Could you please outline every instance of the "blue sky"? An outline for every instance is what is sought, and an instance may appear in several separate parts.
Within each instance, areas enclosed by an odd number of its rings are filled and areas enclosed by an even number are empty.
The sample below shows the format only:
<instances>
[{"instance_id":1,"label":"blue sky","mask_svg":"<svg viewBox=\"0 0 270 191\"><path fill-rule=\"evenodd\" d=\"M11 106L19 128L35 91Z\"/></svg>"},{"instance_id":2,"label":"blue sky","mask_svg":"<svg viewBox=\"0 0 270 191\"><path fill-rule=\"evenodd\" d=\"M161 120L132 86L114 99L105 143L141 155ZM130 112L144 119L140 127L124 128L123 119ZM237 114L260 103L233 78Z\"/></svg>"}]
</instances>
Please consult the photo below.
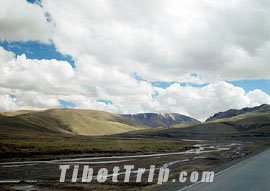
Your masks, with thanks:
<instances>
[{"instance_id":1,"label":"blue sky","mask_svg":"<svg viewBox=\"0 0 270 191\"><path fill-rule=\"evenodd\" d=\"M245 80L231 81L227 81L227 82L232 84L235 86L243 88L246 92L252 91L256 89L259 89L267 93L268 94L270 94L270 79L258 79L254 80ZM157 87L165 89L169 87L171 85L179 82L172 81L174 82L166 82L160 81L157 81L153 82L149 82L155 87ZM184 83L178 83L182 86L203 87L206 86L210 83L201 84L197 84L186 82L182 82ZM134 73L134 78L139 81L146 81L136 73ZM192 73L191 76L197 76L197 74Z\"/></svg>"},{"instance_id":2,"label":"blue sky","mask_svg":"<svg viewBox=\"0 0 270 191\"><path fill-rule=\"evenodd\" d=\"M17 55L25 54L28 59L54 59L64 61L66 61L70 63L72 67L76 67L74 61L71 56L67 55L64 55L57 51L55 46L53 43L49 44L47 44L36 42L31 41L25 42L6 42L8 41L1 42L0 40L0 46L4 47L6 50L14 52Z\"/></svg>"},{"instance_id":3,"label":"blue sky","mask_svg":"<svg viewBox=\"0 0 270 191\"><path fill-rule=\"evenodd\" d=\"M58 100L61 106L61 107L68 108L72 108L76 107L76 103L75 105L73 102L62 100Z\"/></svg>"},{"instance_id":4,"label":"blue sky","mask_svg":"<svg viewBox=\"0 0 270 191\"><path fill-rule=\"evenodd\" d=\"M268 79L262 79L258 80L248 80L230 81L226 81L238 87L244 88L243 89L247 92L252 91L256 89L259 89L267 93L268 94L270 94L270 80ZM165 89L171 85L178 82L151 82L152 85L156 87L159 87ZM199 87L203 87L207 85L208 85L208 83L197 85L199 84L187 83L180 83L181 86L186 86Z\"/></svg>"},{"instance_id":5,"label":"blue sky","mask_svg":"<svg viewBox=\"0 0 270 191\"><path fill-rule=\"evenodd\" d=\"M41 0L26 0L30 3L40 2L39 1Z\"/></svg>"},{"instance_id":6,"label":"blue sky","mask_svg":"<svg viewBox=\"0 0 270 191\"><path fill-rule=\"evenodd\" d=\"M99 99L99 100L96 101L98 102L105 103L107 105L113 104L114 103L110 100L103 99Z\"/></svg>"},{"instance_id":7,"label":"blue sky","mask_svg":"<svg viewBox=\"0 0 270 191\"><path fill-rule=\"evenodd\" d=\"M267 93L268 94L270 94L270 80L268 79L262 79L260 80L247 80L233 81L229 81L229 83L231 83L236 86L241 87L247 92L250 91L257 89L259 89Z\"/></svg>"}]
</instances>

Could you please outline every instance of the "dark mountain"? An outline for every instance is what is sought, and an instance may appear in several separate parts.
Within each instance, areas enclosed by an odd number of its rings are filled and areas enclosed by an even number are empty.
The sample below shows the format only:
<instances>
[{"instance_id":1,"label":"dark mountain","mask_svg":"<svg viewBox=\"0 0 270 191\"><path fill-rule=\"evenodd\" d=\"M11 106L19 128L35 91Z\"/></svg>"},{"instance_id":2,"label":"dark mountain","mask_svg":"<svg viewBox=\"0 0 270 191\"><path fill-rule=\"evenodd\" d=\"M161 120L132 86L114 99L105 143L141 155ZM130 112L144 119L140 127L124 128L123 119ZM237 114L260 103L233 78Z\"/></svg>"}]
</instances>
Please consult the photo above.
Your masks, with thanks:
<instances>
[{"instance_id":1,"label":"dark mountain","mask_svg":"<svg viewBox=\"0 0 270 191\"><path fill-rule=\"evenodd\" d=\"M270 112L270 105L266 104L261 105L256 107L250 108L247 107L239 110L233 109L227 110L229 111L221 112L217 113L206 120L207 121L211 121L219 119L228 118L229 118L243 114L253 112L258 112L263 113Z\"/></svg>"},{"instance_id":2,"label":"dark mountain","mask_svg":"<svg viewBox=\"0 0 270 191\"><path fill-rule=\"evenodd\" d=\"M132 114L122 115L122 116L136 121L148 126L153 127L162 127L169 128L173 125L183 123L188 123L186 124L195 123L199 123L199 121L193 118L175 113L143 113L139 114Z\"/></svg>"}]
</instances>

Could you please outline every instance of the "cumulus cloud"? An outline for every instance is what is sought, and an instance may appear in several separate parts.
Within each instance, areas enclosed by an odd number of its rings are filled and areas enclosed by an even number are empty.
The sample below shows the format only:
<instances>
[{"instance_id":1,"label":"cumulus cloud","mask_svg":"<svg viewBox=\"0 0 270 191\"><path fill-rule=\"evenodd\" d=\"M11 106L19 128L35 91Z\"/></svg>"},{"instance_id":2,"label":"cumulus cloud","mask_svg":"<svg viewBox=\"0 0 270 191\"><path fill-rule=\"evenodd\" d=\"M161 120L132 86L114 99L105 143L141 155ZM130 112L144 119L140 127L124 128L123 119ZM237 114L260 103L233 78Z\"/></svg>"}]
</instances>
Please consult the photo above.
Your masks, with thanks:
<instances>
[{"instance_id":1,"label":"cumulus cloud","mask_svg":"<svg viewBox=\"0 0 270 191\"><path fill-rule=\"evenodd\" d=\"M0 111L16 111L18 108L16 102L15 103L16 99L14 98L12 98L8 95L1 95L0 93Z\"/></svg>"},{"instance_id":2,"label":"cumulus cloud","mask_svg":"<svg viewBox=\"0 0 270 191\"><path fill-rule=\"evenodd\" d=\"M63 1L43 0L43 5L45 10L51 14L52 19L55 24L53 39L58 49L64 53L71 55L76 59L85 54L94 57L100 65L107 65L116 67L121 71L128 74L135 72L148 81L177 81L200 80L186 77L195 72L200 75L202 80L213 82L221 80L253 79L260 78L269 78L270 74L266 72L270 70L268 62L270 47L270 31L269 20L270 16L269 3L263 0L255 1L251 0L231 1L222 0L217 2L206 0L199 1L195 0L185 1L172 0L168 2L163 0L147 1L138 1L134 0L128 1L121 0L115 1L95 1L95 3L86 0L78 2L62 0Z\"/></svg>"},{"instance_id":3,"label":"cumulus cloud","mask_svg":"<svg viewBox=\"0 0 270 191\"><path fill-rule=\"evenodd\" d=\"M41 93L47 94L64 93L68 93L67 90L69 90L69 92L76 91L76 87L73 81L74 76L74 72L72 68L68 62L53 60L43 60L27 59L25 55L21 55L16 57L14 53L7 51L0 47L0 83L1 87L26 90L27 91L37 91Z\"/></svg>"},{"instance_id":4,"label":"cumulus cloud","mask_svg":"<svg viewBox=\"0 0 270 191\"><path fill-rule=\"evenodd\" d=\"M45 60L27 59L25 55L16 55L0 47L0 111L8 111L22 109L41 109L61 106L58 100L74 102L78 108L100 109L116 113L162 112L177 112L189 115L202 120L217 112L233 108L239 108L258 105L264 103L270 103L270 96L260 90L246 92L241 88L226 82L228 80L270 78L269 52L270 48L269 2L261 0L221 1L200 0L178 1L152 0L144 1L132 0L94 1L48 0L41 1L42 5L32 4L19 0L9 0L2 3L0 9L0 40L15 41L37 40L46 43L51 39L60 53L71 55L75 62L76 67L72 68L69 63L56 60ZM177 82L165 89L154 87L150 81L187 82L198 84L210 83L203 87L182 86ZM101 99L110 100L112 104L97 102ZM146 80L138 80L133 77L135 73ZM50 23L46 18L45 13L50 15ZM12 99L11 94L17 96Z\"/></svg>"},{"instance_id":5,"label":"cumulus cloud","mask_svg":"<svg viewBox=\"0 0 270 191\"><path fill-rule=\"evenodd\" d=\"M178 83L174 83L165 89L154 87L149 82L134 79L133 77L120 71L113 67L107 66L100 66L96 60L87 56L79 58L77 61L78 66L74 69L66 62L54 60L42 60L28 59L23 55L17 57L11 52L0 48L0 87L0 95L1 111L9 111L21 109L40 109L60 107L59 100L71 101L76 104L76 108L86 108L110 111L116 113L162 112L176 112L188 115L203 120L217 112L226 110L232 108L240 108L248 106L254 106L265 103L270 103L270 96L261 90L257 90L246 92L242 89L224 81L210 84L203 87L182 86ZM111 100L113 104L107 104L98 102L99 99ZM15 98L10 97L9 95L15 95ZM156 93L156 96L151 96Z\"/></svg>"},{"instance_id":6,"label":"cumulus cloud","mask_svg":"<svg viewBox=\"0 0 270 191\"><path fill-rule=\"evenodd\" d=\"M181 113L183 113L201 120L204 120L217 112L221 111L225 111L232 108L236 109L240 109L244 107L253 107L265 103L270 104L270 96L261 90L257 90L251 91L247 93L241 88L233 85L229 83L223 81L223 82L214 83L201 88L188 86L183 87L178 84L174 84L167 88L166 90L157 88L159 95L157 98L159 104L158 108L161 112L164 111L175 111Z\"/></svg>"},{"instance_id":7,"label":"cumulus cloud","mask_svg":"<svg viewBox=\"0 0 270 191\"><path fill-rule=\"evenodd\" d=\"M1 41L5 40L10 41L28 41L30 40L35 41L39 41L47 43L49 42L51 32L52 28L52 23L48 22L43 9L38 5L29 3L25 0L2 0L0 8L0 39Z\"/></svg>"},{"instance_id":8,"label":"cumulus cloud","mask_svg":"<svg viewBox=\"0 0 270 191\"><path fill-rule=\"evenodd\" d=\"M16 95L16 100L17 108L40 109L60 106L58 99L74 102L80 108L85 108L100 109L120 113L133 110L133 106L140 108L139 104L144 104L152 101L152 95L154 92L154 88L150 83L143 81L138 81L131 76L123 73L112 67L102 67L97 64L94 59L82 57L77 60L78 67L73 69L68 62L53 60L44 60L28 59L23 55L15 56L15 54L0 47L0 75L0 87L1 85L0 95L7 96L10 94ZM108 105L96 101L100 99L106 99L111 100L116 104ZM87 63L91 59L91 64ZM6 109L14 109L14 107ZM125 108L129 107L128 111Z\"/></svg>"}]
</instances>

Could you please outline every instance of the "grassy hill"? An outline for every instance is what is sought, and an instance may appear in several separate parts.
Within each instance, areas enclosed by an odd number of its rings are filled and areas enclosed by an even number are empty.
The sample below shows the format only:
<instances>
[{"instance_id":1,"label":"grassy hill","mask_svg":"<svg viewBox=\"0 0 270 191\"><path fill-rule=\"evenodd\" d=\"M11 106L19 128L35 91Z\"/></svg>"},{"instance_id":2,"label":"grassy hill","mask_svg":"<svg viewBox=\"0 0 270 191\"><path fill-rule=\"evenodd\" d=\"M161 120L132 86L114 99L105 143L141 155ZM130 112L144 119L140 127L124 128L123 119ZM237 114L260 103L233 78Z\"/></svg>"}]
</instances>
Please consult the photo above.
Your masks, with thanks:
<instances>
[{"instance_id":1,"label":"grassy hill","mask_svg":"<svg viewBox=\"0 0 270 191\"><path fill-rule=\"evenodd\" d=\"M213 121L215 123L221 123L234 127L237 131L242 132L260 132L264 133L266 129L270 129L270 113L252 112L248 112L250 113L247 113L230 118L220 119Z\"/></svg>"},{"instance_id":2,"label":"grassy hill","mask_svg":"<svg viewBox=\"0 0 270 191\"><path fill-rule=\"evenodd\" d=\"M14 116L28 113L35 112L37 111L34 110L18 110L20 111L10 112L0 112L0 115L5 116Z\"/></svg>"},{"instance_id":3,"label":"grassy hill","mask_svg":"<svg viewBox=\"0 0 270 191\"><path fill-rule=\"evenodd\" d=\"M173 128L167 129L161 129L153 130L149 129L126 133L123 134L129 136L133 135L133 136L137 135L141 136L170 137L183 137L188 138L194 136L210 136L214 137L221 136L270 136L270 113L264 112L265 113L259 112L249 112L244 114L238 115L234 117L228 118L224 118L206 122L197 124L178 124L173 126Z\"/></svg>"},{"instance_id":4,"label":"grassy hill","mask_svg":"<svg viewBox=\"0 0 270 191\"><path fill-rule=\"evenodd\" d=\"M22 111L7 113L1 113L0 118L0 129L5 128L19 129L26 130L34 130L42 132L46 132L66 134L93 135L105 135L114 134L143 129L148 127L139 123L114 114L102 111L91 110L75 109L62 109L52 109L41 111L37 111L33 112L29 111Z\"/></svg>"},{"instance_id":5,"label":"grassy hill","mask_svg":"<svg viewBox=\"0 0 270 191\"><path fill-rule=\"evenodd\" d=\"M216 114L207 119L206 121L213 121L218 119L231 118L240 115L248 113L255 113L253 112L260 113L269 113L270 111L270 105L266 104L262 104L262 105L251 108L245 107L247 108L239 109L240 110L235 109L231 109L227 111L223 112L216 113Z\"/></svg>"},{"instance_id":6,"label":"grassy hill","mask_svg":"<svg viewBox=\"0 0 270 191\"><path fill-rule=\"evenodd\" d=\"M117 115L101 111L72 109L50 109L50 110L31 112L17 112L0 114L0 161L36 160L72 157L97 156L126 155L159 152L175 152L184 150L192 147L192 143L185 143L184 141L166 140L162 139L134 138L129 139L110 136L87 136L90 135L104 135L128 132L137 130L140 131L144 129L152 129L137 122Z\"/></svg>"}]
</instances>

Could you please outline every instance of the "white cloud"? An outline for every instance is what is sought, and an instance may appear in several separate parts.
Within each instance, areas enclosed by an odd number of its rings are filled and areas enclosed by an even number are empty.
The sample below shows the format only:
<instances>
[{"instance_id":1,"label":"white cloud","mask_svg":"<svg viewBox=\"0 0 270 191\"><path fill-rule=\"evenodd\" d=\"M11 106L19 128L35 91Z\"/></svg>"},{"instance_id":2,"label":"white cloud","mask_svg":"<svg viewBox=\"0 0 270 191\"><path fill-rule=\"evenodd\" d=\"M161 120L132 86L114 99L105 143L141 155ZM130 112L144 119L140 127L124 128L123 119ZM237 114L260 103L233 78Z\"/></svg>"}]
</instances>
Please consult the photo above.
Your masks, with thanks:
<instances>
[{"instance_id":1,"label":"white cloud","mask_svg":"<svg viewBox=\"0 0 270 191\"><path fill-rule=\"evenodd\" d=\"M0 47L0 83L1 87L26 90L27 91L32 91L34 90L46 94L65 93L72 92L77 90L77 84L73 82L74 76L74 72L72 68L68 62L53 60L38 60L28 59L23 55L17 57L11 52L7 51Z\"/></svg>"},{"instance_id":2,"label":"white cloud","mask_svg":"<svg viewBox=\"0 0 270 191\"><path fill-rule=\"evenodd\" d=\"M2 105L0 110L7 111L21 109L40 109L60 107L59 99L76 103L77 108L86 108L110 111L116 113L162 112L176 112L188 115L203 120L217 112L233 108L238 109L249 106L251 107L265 103L270 103L270 96L261 90L257 90L246 92L242 89L224 81L216 83L212 83L206 86L202 87L180 86L179 83L175 83L165 89L154 87L149 83L145 81L137 81L131 76L126 74L111 66L101 66L93 57L83 56L77 60L78 67L74 69L67 62L52 60L38 60L26 59L24 55L19 56L16 58L13 53L0 48L0 71L2 75L0 77L0 92ZM112 100L113 104L105 104L96 101L100 99ZM151 96L158 91L158 95L155 99ZM14 95L17 97L11 99L10 94Z\"/></svg>"},{"instance_id":3,"label":"white cloud","mask_svg":"<svg viewBox=\"0 0 270 191\"><path fill-rule=\"evenodd\" d=\"M14 111L18 109L17 105L15 101L17 100L13 98L12 98L8 95L1 95L0 93L0 111Z\"/></svg>"},{"instance_id":4,"label":"white cloud","mask_svg":"<svg viewBox=\"0 0 270 191\"><path fill-rule=\"evenodd\" d=\"M24 55L16 56L0 47L0 110L5 111L21 109L41 109L60 106L59 99L73 102L80 108L100 109L117 113L158 112L177 112L195 117L202 120L219 111L223 111L232 108L239 108L258 105L264 103L270 103L269 95L259 90L248 92L223 80L270 78L270 65L268 64L270 47L269 2L260 0L220 1L201 0L177 1L154 0L144 1L132 0L96 1L46 0L42 0L42 7L19 0L9 0L2 3L0 9L0 40L15 41L22 41L35 40L46 42L52 39L57 48L61 53L71 55L75 62L77 68L72 68L67 62L52 60L41 60L27 59ZM153 87L148 81L167 81L190 82L198 84L209 82L208 86L197 88L188 86L184 87L176 83L165 89ZM98 99L112 100L113 104L97 103ZM132 76L136 73L147 81L138 81ZM47 11L51 16L52 22L47 22L45 15ZM156 98L152 97L156 90L159 94ZM17 98L11 98L9 94L14 94ZM195 73L199 75L190 75Z\"/></svg>"},{"instance_id":5,"label":"white cloud","mask_svg":"<svg viewBox=\"0 0 270 191\"><path fill-rule=\"evenodd\" d=\"M104 67L99 66L94 59L83 57L77 60L78 65L77 69L73 69L68 62L53 60L43 60L27 59L24 54L16 57L12 52L7 51L0 47L0 73L2 74L0 77L1 94L6 96L10 94L16 95L16 100L17 108L40 109L60 106L59 105L58 99L74 102L79 108L84 108L101 109L115 112L132 111L133 106L141 108L140 104L151 102L154 89L150 83L142 81L136 81L133 77L123 73L116 69L108 66ZM105 105L96 101L99 99L106 99L111 100L116 104L110 105ZM120 106L126 107L130 107L128 111ZM88 63L90 59L91 64Z\"/></svg>"},{"instance_id":6,"label":"white cloud","mask_svg":"<svg viewBox=\"0 0 270 191\"><path fill-rule=\"evenodd\" d=\"M245 96L249 99L250 103L248 104L252 107L262 104L267 103L269 104L270 102L270 96L264 92L258 89L256 89L256 90L248 92L249 93Z\"/></svg>"},{"instance_id":7,"label":"white cloud","mask_svg":"<svg viewBox=\"0 0 270 191\"><path fill-rule=\"evenodd\" d=\"M270 14L269 3L263 0L255 1L251 0L231 1L222 0L217 2L206 0L199 1L195 0L185 1L172 0L168 2L163 0L147 1L130 0L108 1L81 1L77 2L64 0L60 1L44 0L43 5L45 10L51 14L55 26L52 38L59 50L64 53L72 55L75 60L84 55L95 58L100 66L113 66L123 73L130 74L135 72L148 81L196 81L200 83L210 81L265 78L269 78L270 74L266 72L270 69L266 59L270 50L269 42L270 38L269 34L270 30L269 22ZM201 75L201 81L196 77L190 77L191 72Z\"/></svg>"},{"instance_id":8,"label":"white cloud","mask_svg":"<svg viewBox=\"0 0 270 191\"><path fill-rule=\"evenodd\" d=\"M15 41L28 41L30 40L35 41L39 41L44 42L48 44L51 33L52 28L52 24L47 21L44 10L38 5L29 3L25 0L2 0L0 8L0 40Z\"/></svg>"},{"instance_id":9,"label":"white cloud","mask_svg":"<svg viewBox=\"0 0 270 191\"><path fill-rule=\"evenodd\" d=\"M188 86L183 87L178 84L174 84L167 88L166 90L157 88L159 95L157 99L160 105L158 109L162 112L167 111L173 111L186 114L194 117L201 120L204 120L217 112L224 111L234 108L235 109L240 109L244 107L252 107L260 105L265 103L270 104L270 96L264 92L260 90L256 90L246 93L242 88L238 87L226 82L217 82L219 83L211 84L201 88Z\"/></svg>"}]
</instances>

